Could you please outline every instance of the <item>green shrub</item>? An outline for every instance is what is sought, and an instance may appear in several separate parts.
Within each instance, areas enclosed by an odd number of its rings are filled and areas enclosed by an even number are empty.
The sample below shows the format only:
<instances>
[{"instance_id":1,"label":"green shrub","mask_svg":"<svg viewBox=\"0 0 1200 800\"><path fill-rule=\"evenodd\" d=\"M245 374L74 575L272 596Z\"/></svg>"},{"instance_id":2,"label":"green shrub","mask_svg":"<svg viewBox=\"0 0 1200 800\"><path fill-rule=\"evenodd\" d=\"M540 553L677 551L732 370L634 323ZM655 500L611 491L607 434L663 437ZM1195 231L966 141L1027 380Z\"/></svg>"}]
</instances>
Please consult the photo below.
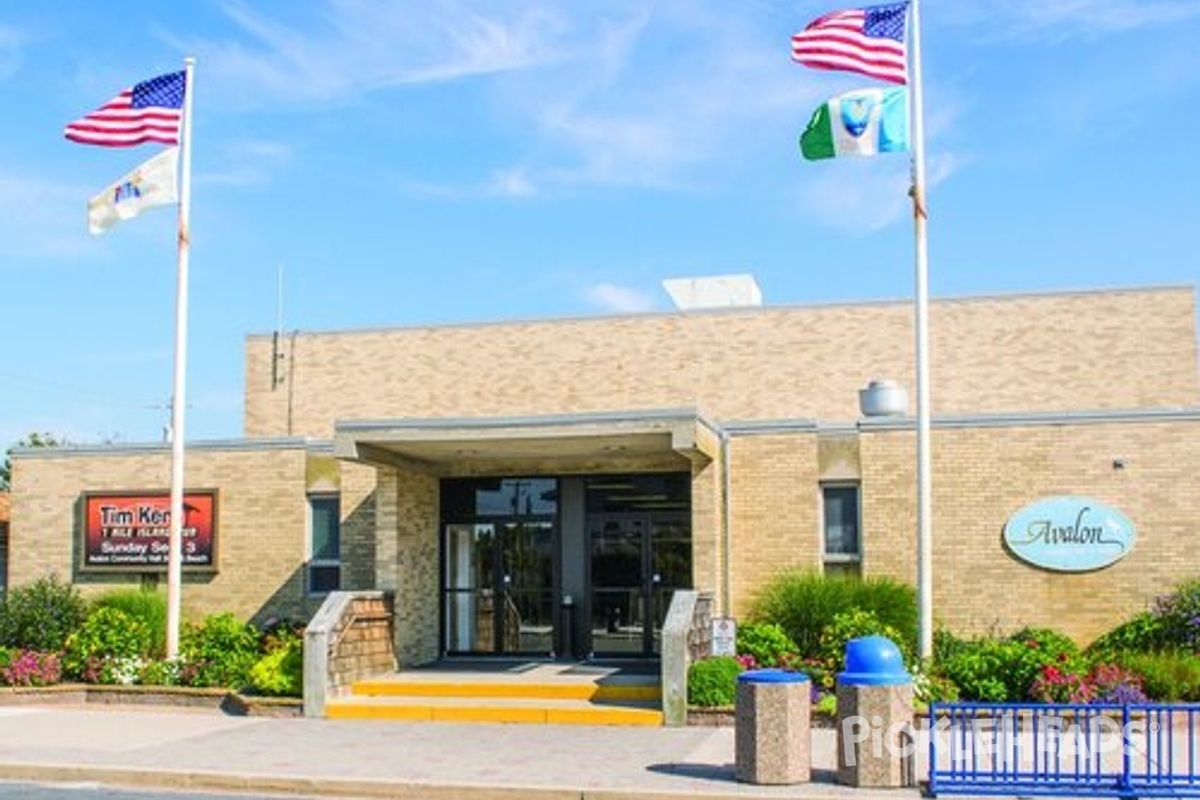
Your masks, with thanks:
<instances>
[{"instance_id":1,"label":"green shrub","mask_svg":"<svg viewBox=\"0 0 1200 800\"><path fill-rule=\"evenodd\" d=\"M915 592L912 587L887 578L878 577L866 579L828 577L812 572L796 572L786 574L770 582L755 599L750 616L752 620L777 623L796 644L800 655L805 658L815 657L820 651L822 633L838 613L858 609L873 612L880 622L894 629L898 635L898 645L910 652L916 648L917 610Z\"/></svg>"},{"instance_id":2,"label":"green shrub","mask_svg":"<svg viewBox=\"0 0 1200 800\"><path fill-rule=\"evenodd\" d=\"M1011 649L1013 656L1008 684L1011 701L1033 699L1030 693L1034 681L1041 677L1046 667L1053 666L1064 673L1086 675L1090 669L1087 660L1081 656L1080 650L1073 640L1060 632L1046 628L1025 628L1010 635L1007 640L1015 645Z\"/></svg>"},{"instance_id":3,"label":"green shrub","mask_svg":"<svg viewBox=\"0 0 1200 800\"><path fill-rule=\"evenodd\" d=\"M306 625L301 622L277 619L271 619L261 628L260 639L261 653L268 653L280 648L291 646L292 642L298 639L303 641Z\"/></svg>"},{"instance_id":4,"label":"green shrub","mask_svg":"<svg viewBox=\"0 0 1200 800\"><path fill-rule=\"evenodd\" d=\"M67 639L63 656L63 668L68 677L98 683L133 683L142 659L149 652L151 636L145 624L116 608L100 606L94 609L76 632Z\"/></svg>"},{"instance_id":5,"label":"green shrub","mask_svg":"<svg viewBox=\"0 0 1200 800\"><path fill-rule=\"evenodd\" d=\"M964 642L947 658L939 664L943 674L957 686L963 699L987 702L1002 702L1011 699L1007 679L1010 662L1015 658L1012 643L992 638L983 638Z\"/></svg>"},{"instance_id":6,"label":"green shrub","mask_svg":"<svg viewBox=\"0 0 1200 800\"><path fill-rule=\"evenodd\" d=\"M757 622L751 621L738 625L736 637L736 650L739 655L752 658L755 665L762 667L779 667L797 656L798 652L797 646L778 623Z\"/></svg>"},{"instance_id":7,"label":"green shrub","mask_svg":"<svg viewBox=\"0 0 1200 800\"><path fill-rule=\"evenodd\" d=\"M142 666L137 678L138 683L149 686L175 686L181 684L181 675L180 664L178 660L156 659L145 662Z\"/></svg>"},{"instance_id":8,"label":"green shrub","mask_svg":"<svg viewBox=\"0 0 1200 800\"><path fill-rule=\"evenodd\" d=\"M935 665L942 664L958 655L965 649L970 647L970 642L957 636L948 629L939 627L934 630L933 637L933 650L932 657Z\"/></svg>"},{"instance_id":9,"label":"green shrub","mask_svg":"<svg viewBox=\"0 0 1200 800\"><path fill-rule=\"evenodd\" d=\"M1118 656L1119 663L1127 669L1141 677L1143 690L1150 699L1162 702L1200 702L1200 655L1182 652L1139 653L1126 652Z\"/></svg>"},{"instance_id":10,"label":"green shrub","mask_svg":"<svg viewBox=\"0 0 1200 800\"><path fill-rule=\"evenodd\" d=\"M1154 613L1160 621L1165 640L1165 649L1183 649L1194 651L1200 643L1200 580L1194 579L1179 584L1171 594L1160 598L1156 601Z\"/></svg>"},{"instance_id":11,"label":"green shrub","mask_svg":"<svg viewBox=\"0 0 1200 800\"><path fill-rule=\"evenodd\" d=\"M690 705L702 707L712 707L731 706L735 703L737 678L742 670L740 663L733 657L719 656L696 661L691 664L688 675L688 701Z\"/></svg>"},{"instance_id":12,"label":"green shrub","mask_svg":"<svg viewBox=\"0 0 1200 800\"><path fill-rule=\"evenodd\" d=\"M937 670L957 686L964 699L988 702L1015 702L1031 699L1030 690L1046 668L1052 666L1067 674L1088 674L1087 663L1072 640L1060 633L1049 629L1028 628L1005 637L982 637L966 641L946 639L943 646L943 655L936 663Z\"/></svg>"},{"instance_id":13,"label":"green shrub","mask_svg":"<svg viewBox=\"0 0 1200 800\"><path fill-rule=\"evenodd\" d=\"M1139 653L1149 653L1166 649L1168 638L1166 627L1160 617L1149 611L1143 611L1094 640L1086 650L1088 656L1094 659L1105 660L1126 652Z\"/></svg>"},{"instance_id":14,"label":"green shrub","mask_svg":"<svg viewBox=\"0 0 1200 800\"><path fill-rule=\"evenodd\" d=\"M181 670L181 680L193 686L239 689L248 684L250 671L260 656L259 632L252 626L240 621L230 613L209 615L199 624L188 624L183 627L180 638L180 653L186 666Z\"/></svg>"},{"instance_id":15,"label":"green shrub","mask_svg":"<svg viewBox=\"0 0 1200 800\"><path fill-rule=\"evenodd\" d=\"M250 672L250 685L257 693L266 695L296 697L302 696L303 655L303 639L294 637L273 647L255 663Z\"/></svg>"},{"instance_id":16,"label":"green shrub","mask_svg":"<svg viewBox=\"0 0 1200 800\"><path fill-rule=\"evenodd\" d=\"M959 699L960 692L956 684L937 667L927 668L918 667L910 669L913 679L914 700L919 704L926 705L932 702L953 702Z\"/></svg>"},{"instance_id":17,"label":"green shrub","mask_svg":"<svg viewBox=\"0 0 1200 800\"><path fill-rule=\"evenodd\" d=\"M46 652L61 651L67 639L82 624L87 612L86 603L74 586L58 582L57 576L51 575L27 585L11 589L0 609L0 645Z\"/></svg>"},{"instance_id":18,"label":"green shrub","mask_svg":"<svg viewBox=\"0 0 1200 800\"><path fill-rule=\"evenodd\" d=\"M167 610L165 595L157 591L133 588L117 590L105 593L94 601L93 607L105 607L118 609L144 625L150 634L150 642L146 655L154 659L162 658L165 653Z\"/></svg>"}]
</instances>

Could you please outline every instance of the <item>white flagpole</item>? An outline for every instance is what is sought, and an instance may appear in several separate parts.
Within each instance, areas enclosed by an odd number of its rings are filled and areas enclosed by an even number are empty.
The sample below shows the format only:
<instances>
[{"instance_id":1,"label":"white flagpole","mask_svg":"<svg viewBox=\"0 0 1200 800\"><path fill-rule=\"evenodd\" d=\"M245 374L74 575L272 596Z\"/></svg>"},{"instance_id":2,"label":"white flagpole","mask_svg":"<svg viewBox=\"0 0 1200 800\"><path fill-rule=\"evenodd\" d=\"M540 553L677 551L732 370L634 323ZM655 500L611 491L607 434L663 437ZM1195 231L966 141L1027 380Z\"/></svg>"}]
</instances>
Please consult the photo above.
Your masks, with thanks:
<instances>
[{"instance_id":1,"label":"white flagpole","mask_svg":"<svg viewBox=\"0 0 1200 800\"><path fill-rule=\"evenodd\" d=\"M178 657L181 609L182 541L184 474L185 409L188 302L189 229L191 166L191 141L194 57L185 60L185 86L181 137L181 153L178 229L178 253L174 369L171 422L172 457L167 592L167 621L166 654L169 659Z\"/></svg>"},{"instance_id":2,"label":"white flagpole","mask_svg":"<svg viewBox=\"0 0 1200 800\"><path fill-rule=\"evenodd\" d=\"M917 473L918 495L917 520L917 575L919 656L923 659L931 658L933 647L931 415L930 406L928 297L925 172L919 0L912 0L908 40L910 44L910 130L912 150L912 192L915 241L915 312L917 391Z\"/></svg>"}]
</instances>

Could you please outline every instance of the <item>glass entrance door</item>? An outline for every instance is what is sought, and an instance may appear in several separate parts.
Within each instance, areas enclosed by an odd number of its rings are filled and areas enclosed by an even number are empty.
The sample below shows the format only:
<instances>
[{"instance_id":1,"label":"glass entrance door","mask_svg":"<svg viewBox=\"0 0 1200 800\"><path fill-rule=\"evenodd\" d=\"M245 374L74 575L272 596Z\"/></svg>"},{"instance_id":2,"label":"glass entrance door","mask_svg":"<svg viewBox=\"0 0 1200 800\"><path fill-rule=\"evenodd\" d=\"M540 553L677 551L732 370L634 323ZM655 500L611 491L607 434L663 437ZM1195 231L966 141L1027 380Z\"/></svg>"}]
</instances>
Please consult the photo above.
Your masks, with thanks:
<instances>
[{"instance_id":1,"label":"glass entrance door","mask_svg":"<svg viewBox=\"0 0 1200 800\"><path fill-rule=\"evenodd\" d=\"M547 655L553 653L554 621L553 589L554 528L551 522L521 521L445 525L444 619L446 650L451 653Z\"/></svg>"},{"instance_id":2,"label":"glass entrance door","mask_svg":"<svg viewBox=\"0 0 1200 800\"><path fill-rule=\"evenodd\" d=\"M686 517L674 514L615 513L589 515L592 649L595 655L643 657L659 655L662 627L674 590L691 586L691 548L690 525Z\"/></svg>"}]
</instances>

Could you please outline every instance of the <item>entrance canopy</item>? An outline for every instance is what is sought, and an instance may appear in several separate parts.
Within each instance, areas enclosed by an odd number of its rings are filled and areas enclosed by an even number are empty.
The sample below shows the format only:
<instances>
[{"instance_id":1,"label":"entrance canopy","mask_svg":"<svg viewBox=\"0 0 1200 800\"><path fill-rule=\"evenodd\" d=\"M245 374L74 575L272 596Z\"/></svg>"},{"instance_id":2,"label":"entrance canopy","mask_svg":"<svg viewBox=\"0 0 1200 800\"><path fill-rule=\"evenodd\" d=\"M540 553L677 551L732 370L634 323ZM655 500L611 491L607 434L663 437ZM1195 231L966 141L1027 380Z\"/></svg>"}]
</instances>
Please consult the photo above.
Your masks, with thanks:
<instances>
[{"instance_id":1,"label":"entrance canopy","mask_svg":"<svg viewBox=\"0 0 1200 800\"><path fill-rule=\"evenodd\" d=\"M335 425L334 454L340 458L371 464L394 466L435 475L446 475L502 469L506 471L596 472L615 469L690 469L692 465L702 466L717 458L720 440L715 427L694 411L673 410L608 414L588 414L535 417L354 421L342 421Z\"/></svg>"}]
</instances>

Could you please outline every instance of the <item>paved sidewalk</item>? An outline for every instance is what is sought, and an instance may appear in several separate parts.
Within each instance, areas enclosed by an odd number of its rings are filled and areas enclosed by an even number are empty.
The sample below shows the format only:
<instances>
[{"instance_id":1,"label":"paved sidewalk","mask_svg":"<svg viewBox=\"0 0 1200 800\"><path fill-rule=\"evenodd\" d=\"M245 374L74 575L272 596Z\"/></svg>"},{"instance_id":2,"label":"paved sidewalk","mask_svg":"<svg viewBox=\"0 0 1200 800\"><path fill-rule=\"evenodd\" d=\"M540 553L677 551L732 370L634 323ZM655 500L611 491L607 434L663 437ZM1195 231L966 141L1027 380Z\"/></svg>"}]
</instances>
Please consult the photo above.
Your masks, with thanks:
<instances>
[{"instance_id":1,"label":"paved sidewalk","mask_svg":"<svg viewBox=\"0 0 1200 800\"><path fill-rule=\"evenodd\" d=\"M636 728L632 727L374 722L236 717L210 710L146 709L82 706L0 706L0 779L51 782L97 782L103 785L305 796L477 800L632 800L636 798L803 798L916 800L917 790L866 791L833 785L835 735L832 730L814 730L814 783L780 787L739 784L734 778L734 731L730 728Z\"/></svg>"}]
</instances>

